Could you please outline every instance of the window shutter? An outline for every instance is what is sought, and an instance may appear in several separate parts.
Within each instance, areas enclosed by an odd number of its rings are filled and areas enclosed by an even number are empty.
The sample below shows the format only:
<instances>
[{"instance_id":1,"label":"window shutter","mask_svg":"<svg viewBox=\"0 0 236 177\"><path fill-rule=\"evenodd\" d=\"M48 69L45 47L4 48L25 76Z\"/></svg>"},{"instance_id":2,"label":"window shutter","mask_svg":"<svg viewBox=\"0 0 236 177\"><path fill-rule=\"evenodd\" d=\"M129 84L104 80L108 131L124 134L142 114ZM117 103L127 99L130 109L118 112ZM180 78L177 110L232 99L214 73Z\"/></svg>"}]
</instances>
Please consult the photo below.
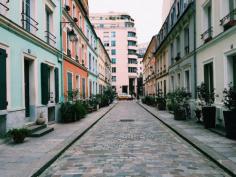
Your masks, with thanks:
<instances>
[{"instance_id":1,"label":"window shutter","mask_svg":"<svg viewBox=\"0 0 236 177\"><path fill-rule=\"evenodd\" d=\"M0 110L5 110L7 107L7 88L6 83L7 85L6 80L6 59L7 57L6 50L2 49L0 49Z\"/></svg>"},{"instance_id":2,"label":"window shutter","mask_svg":"<svg viewBox=\"0 0 236 177\"><path fill-rule=\"evenodd\" d=\"M55 76L55 102L58 103L59 101L59 72L58 68L55 68L54 72Z\"/></svg>"},{"instance_id":3,"label":"window shutter","mask_svg":"<svg viewBox=\"0 0 236 177\"><path fill-rule=\"evenodd\" d=\"M48 91L49 87L48 82L48 77L49 73L48 66L47 64L41 63L41 102L43 105L47 105L48 103L49 92Z\"/></svg>"}]
</instances>

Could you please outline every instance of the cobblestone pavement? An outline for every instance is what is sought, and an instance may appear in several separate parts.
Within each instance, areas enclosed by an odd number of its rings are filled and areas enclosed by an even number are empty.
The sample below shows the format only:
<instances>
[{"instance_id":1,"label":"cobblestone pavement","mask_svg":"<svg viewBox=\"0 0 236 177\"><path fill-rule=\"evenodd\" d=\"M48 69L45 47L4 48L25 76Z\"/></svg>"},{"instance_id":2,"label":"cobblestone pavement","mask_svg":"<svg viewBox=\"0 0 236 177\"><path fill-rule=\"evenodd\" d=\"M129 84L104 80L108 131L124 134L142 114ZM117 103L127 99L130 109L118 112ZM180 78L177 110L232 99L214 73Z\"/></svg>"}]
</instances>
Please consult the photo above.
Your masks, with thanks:
<instances>
[{"instance_id":1,"label":"cobblestone pavement","mask_svg":"<svg viewBox=\"0 0 236 177\"><path fill-rule=\"evenodd\" d=\"M134 102L121 102L92 129L69 149L40 176L49 177L49 176L58 177L63 177L96 176L140 176L171 177L219 177L228 176L228 175L191 146L184 141L164 126L160 122ZM132 119L135 121L119 121L125 119Z\"/></svg>"}]
</instances>

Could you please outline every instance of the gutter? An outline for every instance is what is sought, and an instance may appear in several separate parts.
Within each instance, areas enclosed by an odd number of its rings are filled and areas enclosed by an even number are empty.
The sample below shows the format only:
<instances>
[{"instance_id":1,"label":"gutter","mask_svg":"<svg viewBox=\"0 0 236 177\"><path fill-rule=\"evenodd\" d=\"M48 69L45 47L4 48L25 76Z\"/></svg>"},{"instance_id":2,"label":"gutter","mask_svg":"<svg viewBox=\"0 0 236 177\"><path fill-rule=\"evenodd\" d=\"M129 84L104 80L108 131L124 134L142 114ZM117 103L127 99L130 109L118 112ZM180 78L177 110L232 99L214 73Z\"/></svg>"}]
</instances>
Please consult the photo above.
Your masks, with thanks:
<instances>
[{"instance_id":1,"label":"gutter","mask_svg":"<svg viewBox=\"0 0 236 177\"><path fill-rule=\"evenodd\" d=\"M197 43L196 38L196 1L194 1L194 7L193 5L194 15L194 86L195 90L194 94L194 98L197 99L197 58L196 54L197 56L196 47L196 41Z\"/></svg>"},{"instance_id":2,"label":"gutter","mask_svg":"<svg viewBox=\"0 0 236 177\"><path fill-rule=\"evenodd\" d=\"M60 23L59 21L60 25L60 49L62 61L61 64L61 102L64 102L64 93L63 95L64 91L64 86L63 88L64 84L63 79L64 69L63 71L64 66L64 62L63 47L63 43L62 28L62 23L61 25L62 17L62 1L60 1Z\"/></svg>"}]
</instances>

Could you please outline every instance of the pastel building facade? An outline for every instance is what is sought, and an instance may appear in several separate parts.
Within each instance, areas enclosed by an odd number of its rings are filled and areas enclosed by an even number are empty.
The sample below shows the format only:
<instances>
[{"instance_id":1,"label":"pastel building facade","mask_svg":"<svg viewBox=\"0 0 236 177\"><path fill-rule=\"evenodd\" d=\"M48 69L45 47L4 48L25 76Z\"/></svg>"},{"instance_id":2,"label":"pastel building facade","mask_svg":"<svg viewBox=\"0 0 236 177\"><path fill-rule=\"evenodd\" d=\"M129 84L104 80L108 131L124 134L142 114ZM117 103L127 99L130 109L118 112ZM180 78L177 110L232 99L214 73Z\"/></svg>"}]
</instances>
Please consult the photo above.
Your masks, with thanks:
<instances>
[{"instance_id":1,"label":"pastel building facade","mask_svg":"<svg viewBox=\"0 0 236 177\"><path fill-rule=\"evenodd\" d=\"M95 96L98 92L98 81L97 83L98 77L98 61L97 42L97 38L96 33L93 28L93 27L90 22L89 19L86 19L86 24L85 22L86 28L86 34L88 41L87 59L88 67L88 83L89 95L87 96L92 97L94 94Z\"/></svg>"},{"instance_id":2,"label":"pastel building facade","mask_svg":"<svg viewBox=\"0 0 236 177\"><path fill-rule=\"evenodd\" d=\"M224 125L223 113L223 109L224 110L222 101L223 95L222 91L227 88L229 83L231 83L236 86L236 28L236 19L235 14L236 8L236 4L235 0L216 0L212 1L208 0L196 0L196 43L197 51L196 49L197 61L197 86L204 82L209 90L214 90L216 95L215 102L215 106L217 107L216 116L216 121L217 125Z\"/></svg>"},{"instance_id":3,"label":"pastel building facade","mask_svg":"<svg viewBox=\"0 0 236 177\"><path fill-rule=\"evenodd\" d=\"M112 12L110 13L106 13L90 14L90 19L95 28L96 31L111 58L112 62L112 86L115 91L119 94L125 93L126 94L136 94L137 78L137 41L135 25L134 21L129 15L125 13L120 13Z\"/></svg>"},{"instance_id":4,"label":"pastel building facade","mask_svg":"<svg viewBox=\"0 0 236 177\"><path fill-rule=\"evenodd\" d=\"M78 1L68 0L63 0L62 17L62 22L61 26L63 43L62 48L63 46L63 86L64 90L63 94L65 98L65 102L71 99L71 95L72 91L78 90L78 97L84 99L88 97L88 74L87 67L88 65L87 60L88 52L87 37L84 35L86 34L85 25L86 12L83 8L82 4ZM70 36L74 36L73 38Z\"/></svg>"},{"instance_id":5,"label":"pastel building facade","mask_svg":"<svg viewBox=\"0 0 236 177\"><path fill-rule=\"evenodd\" d=\"M47 122L57 121L59 103L62 99L62 77L60 73L62 73L62 59L60 50L61 48L60 27L60 10L61 6L60 1L50 0L40 0L36 1L22 0L17 1L6 1L0 4L0 92L0 129L2 133L9 129L15 127L19 127L35 121L41 113L47 118Z\"/></svg>"}]
</instances>

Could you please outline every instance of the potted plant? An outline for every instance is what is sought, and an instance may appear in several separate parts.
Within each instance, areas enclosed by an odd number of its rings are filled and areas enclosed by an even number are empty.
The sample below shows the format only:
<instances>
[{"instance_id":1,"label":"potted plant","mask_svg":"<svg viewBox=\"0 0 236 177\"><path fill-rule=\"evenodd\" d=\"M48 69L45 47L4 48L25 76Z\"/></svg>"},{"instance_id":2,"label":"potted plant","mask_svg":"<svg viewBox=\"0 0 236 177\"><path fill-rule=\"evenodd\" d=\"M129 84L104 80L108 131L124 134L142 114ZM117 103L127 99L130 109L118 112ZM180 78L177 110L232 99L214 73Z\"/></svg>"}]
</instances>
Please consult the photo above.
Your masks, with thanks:
<instances>
[{"instance_id":1,"label":"potted plant","mask_svg":"<svg viewBox=\"0 0 236 177\"><path fill-rule=\"evenodd\" d=\"M209 90L206 85L207 84L203 83L201 85L197 87L198 96L199 98L204 104L202 107L202 112L203 120L205 128L215 128L215 122L216 112L216 108L213 104L215 100L215 96L214 89L213 90Z\"/></svg>"},{"instance_id":2,"label":"potted plant","mask_svg":"<svg viewBox=\"0 0 236 177\"><path fill-rule=\"evenodd\" d=\"M173 93L172 98L172 106L174 113L174 119L177 120L186 120L187 118L187 108L188 102L191 97L191 94L187 92L186 92L184 88L180 89L178 89Z\"/></svg>"},{"instance_id":3,"label":"potted plant","mask_svg":"<svg viewBox=\"0 0 236 177\"><path fill-rule=\"evenodd\" d=\"M159 109L161 111L166 109L166 101L164 97L159 97L156 99L158 111Z\"/></svg>"},{"instance_id":4,"label":"potted plant","mask_svg":"<svg viewBox=\"0 0 236 177\"><path fill-rule=\"evenodd\" d=\"M236 116L235 118L236 112L236 91L235 87L232 86L232 83L230 83L228 88L226 89L224 89L223 94L224 98L223 99L224 106L228 109L224 111L223 110L225 126L226 134L227 137L232 139L236 139Z\"/></svg>"},{"instance_id":5,"label":"potted plant","mask_svg":"<svg viewBox=\"0 0 236 177\"><path fill-rule=\"evenodd\" d=\"M197 123L201 123L202 111L202 103L200 99L197 99L195 103L196 103L196 107L194 111L195 113L195 115L197 119Z\"/></svg>"},{"instance_id":6,"label":"potted plant","mask_svg":"<svg viewBox=\"0 0 236 177\"><path fill-rule=\"evenodd\" d=\"M11 137L16 144L23 143L26 136L27 136L31 133L30 132L28 129L24 128L15 128L13 129L12 129L8 131L7 135Z\"/></svg>"}]
</instances>

